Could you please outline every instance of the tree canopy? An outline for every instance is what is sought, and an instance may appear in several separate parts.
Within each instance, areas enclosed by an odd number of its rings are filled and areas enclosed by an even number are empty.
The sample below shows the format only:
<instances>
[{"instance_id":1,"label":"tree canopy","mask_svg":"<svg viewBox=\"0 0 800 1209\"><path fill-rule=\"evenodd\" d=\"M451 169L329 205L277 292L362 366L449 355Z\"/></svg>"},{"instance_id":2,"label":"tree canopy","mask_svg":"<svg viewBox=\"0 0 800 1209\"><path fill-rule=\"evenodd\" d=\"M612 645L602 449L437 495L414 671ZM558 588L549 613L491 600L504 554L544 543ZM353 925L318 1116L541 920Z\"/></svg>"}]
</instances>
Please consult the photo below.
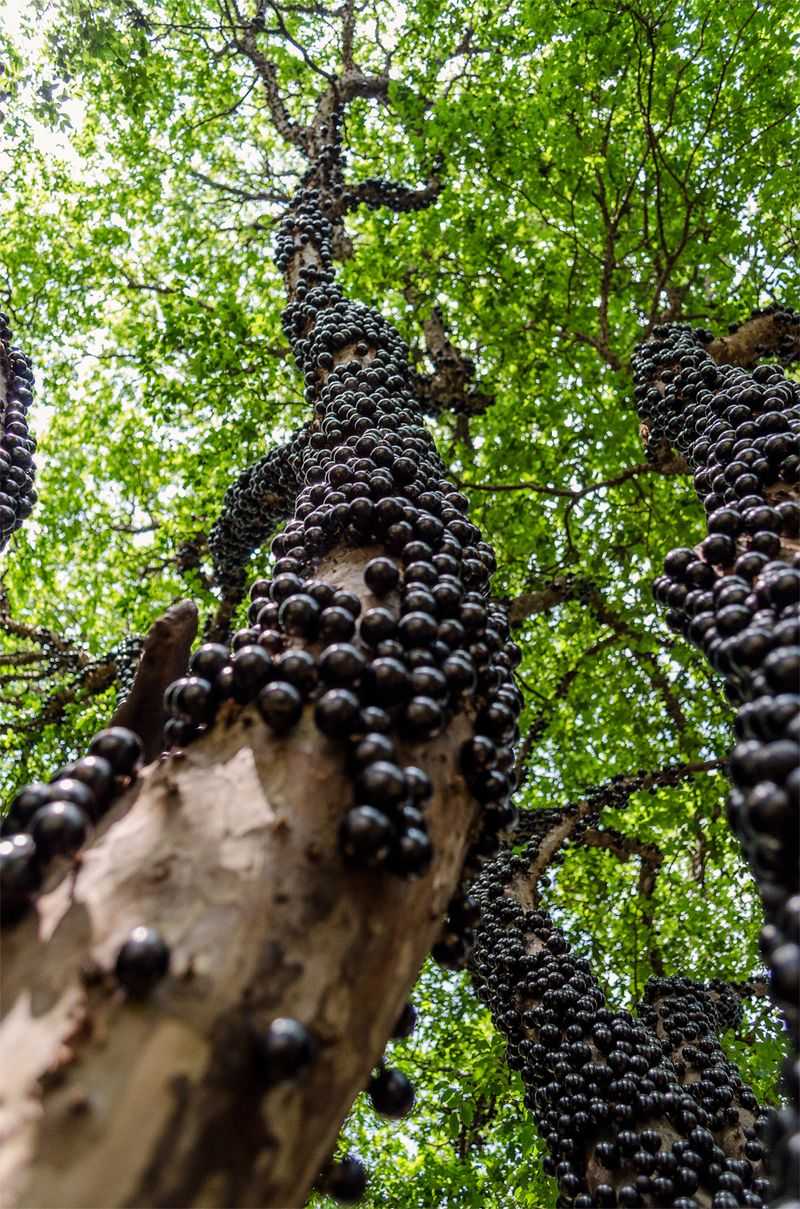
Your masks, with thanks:
<instances>
[{"instance_id":1,"label":"tree canopy","mask_svg":"<svg viewBox=\"0 0 800 1209\"><path fill-rule=\"evenodd\" d=\"M667 549L699 540L703 515L685 470L645 464L632 401L629 355L658 320L690 322L723 333L756 306L798 298L798 4L637 0L623 4L525 2L494 7L437 0L355 5L352 43L342 46L340 10L322 3L265 4L259 39L247 41L236 5L208 0L35 3L0 6L1 305L36 369L39 505L4 553L0 623L0 791L4 795L76 754L114 708L124 650L174 598L191 596L208 618L218 602L206 540L230 481L306 417L302 388L281 329L282 285L269 253L276 225L303 167L276 125L273 96L261 65L268 54L289 122L308 122L320 85L348 53L380 85L349 109L345 136L352 176L442 182L436 203L416 213L360 210L344 219L336 250L343 287L396 323L423 373L433 370L438 337L475 364L462 406L443 405L431 422L442 455L499 561L492 592L511 601L526 706L522 721L520 810L556 806L613 777L685 762L712 765L703 773L635 794L629 808L602 821L659 852L657 875L645 881L643 852L575 844L549 873L546 900L578 950L590 956L614 1006L632 1005L653 971L738 981L759 975L757 893L724 817L722 760L729 745L732 711L701 656L666 630L649 592ZM464 977L427 968L416 991L422 1026L395 1054L419 1087L418 1106L407 1122L382 1125L359 1103L345 1132L373 1169L367 1205L546 1206L556 1187L541 1173L542 1148L490 1022ZM754 997L726 1046L762 1099L774 1100L782 1031L766 1000ZM253 573L268 569L266 548L252 558Z\"/></svg>"}]
</instances>

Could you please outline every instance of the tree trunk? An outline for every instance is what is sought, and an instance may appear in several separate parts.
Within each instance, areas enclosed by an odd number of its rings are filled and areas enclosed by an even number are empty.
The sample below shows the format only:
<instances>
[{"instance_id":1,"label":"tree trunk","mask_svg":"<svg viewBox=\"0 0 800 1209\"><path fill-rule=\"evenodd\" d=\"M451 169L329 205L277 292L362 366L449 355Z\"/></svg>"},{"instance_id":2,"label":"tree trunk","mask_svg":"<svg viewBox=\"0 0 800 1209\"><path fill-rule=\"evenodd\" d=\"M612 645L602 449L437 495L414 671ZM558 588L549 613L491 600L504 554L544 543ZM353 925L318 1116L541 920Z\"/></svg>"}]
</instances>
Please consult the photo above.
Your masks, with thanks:
<instances>
[{"instance_id":1,"label":"tree trunk","mask_svg":"<svg viewBox=\"0 0 800 1209\"><path fill-rule=\"evenodd\" d=\"M800 783L800 463L800 388L776 366L755 364L764 354L775 353L787 364L800 359L800 314L774 307L767 314L755 314L729 338L713 342L711 334L682 327L656 326L652 339L639 347L633 360L637 407L651 456L668 444L685 454L708 517L708 536L696 549L680 548L666 555L665 574L653 584L656 601L670 606L667 623L702 649L724 680L727 698L739 707L734 730L739 741L729 760L733 787L728 814L738 833L764 903L766 923L761 935L762 951L771 973L770 992L786 1017L792 1049L785 1086L788 1102L772 1138L771 1174L777 1194L792 1199L800 1187L800 829L796 802Z\"/></svg>"},{"instance_id":2,"label":"tree trunk","mask_svg":"<svg viewBox=\"0 0 800 1209\"><path fill-rule=\"evenodd\" d=\"M479 995L490 1007L495 1024L507 1039L509 1064L521 1072L527 1105L551 1151L544 1167L558 1178L563 1204L581 1208L626 1205L660 1209L691 1196L685 1208L708 1209L718 1189L747 1189L753 1198L745 1203L764 1207L767 1187L760 1164L760 1147L745 1151L755 1134L757 1103L731 1063L725 1063L715 1036L720 1017L699 993L683 996L688 1015L680 1015L679 995L687 987L653 980L653 1000L642 1020L607 1008L603 992L585 959L574 958L564 935L539 903L538 882L568 836L578 834L588 815L575 808L535 812L522 823L532 840L520 857L504 853L482 872L473 892L483 908L471 968ZM697 1072L712 1067L713 1081L700 1083Z\"/></svg>"},{"instance_id":3,"label":"tree trunk","mask_svg":"<svg viewBox=\"0 0 800 1209\"><path fill-rule=\"evenodd\" d=\"M66 870L5 942L4 1018L0 1031L4 1076L0 1178L3 1206L108 1209L112 1206L300 1206L333 1147L341 1121L375 1065L436 935L460 875L474 808L453 755L472 730L465 716L456 717L446 734L404 755L427 770L436 788L427 816L436 859L425 878L410 882L353 872L334 858L337 828L353 792L342 749L319 736L309 711L288 739L273 738L254 708L224 707L212 732L189 747L149 767L106 819L75 871ZM252 1063L252 1029L283 1015L298 1018L318 1037L320 1056L304 1080L263 1093ZM146 1004L131 1006L106 972L133 926L156 925L171 946L171 975ZM364 596L361 569L375 549L335 552L318 568L321 578Z\"/></svg>"},{"instance_id":4,"label":"tree trunk","mask_svg":"<svg viewBox=\"0 0 800 1209\"><path fill-rule=\"evenodd\" d=\"M464 515L466 504L449 479L422 422L404 345L377 313L343 298L330 265L331 230L343 184L335 156L345 77L321 101L314 162L278 233L277 254L289 302L283 323L302 372L313 417L278 457L280 481L297 485L293 519L274 543L276 578L255 591L250 630L237 637L228 665L186 684L212 711L197 718L172 696L168 738L189 746L151 765L100 825L71 868L62 863L6 944L6 990L0 1042L6 1079L0 1114L0 1183L3 1206L103 1209L115 1206L300 1206L329 1156L343 1118L378 1060L465 872L474 872L513 814L507 804L521 696L512 681L516 659L503 613L487 600L493 555ZM175 672L191 641L195 614L186 602L155 626L123 719L144 732L148 751L157 743L164 678ZM121 946L140 924L158 931L170 950L171 972L143 1004L123 995L111 972ZM256 495L239 510L235 492L215 530L214 557L224 586L241 582L242 557L267 535ZM238 650L265 676L246 701L268 680L283 682L277 697L303 713L282 739L250 708L235 707ZM259 1059L269 1027L283 1017L308 1030L315 1056L304 1077L274 1081ZM338 850L343 817L364 804L391 839L352 869ZM312 655L313 685L296 687L277 653L299 647ZM442 960L462 960L471 944L465 920L451 917ZM317 617L328 611L352 638L316 638ZM431 201L436 189L389 191L397 206ZM474 737L481 760L466 778L459 768L462 749ZM344 729L318 712L329 698L350 710ZM356 767L356 743L370 729L380 732ZM368 578L375 596L365 586L365 565L389 550ZM339 590L351 608L325 608ZM283 724L259 698L272 728ZM362 605L357 629L352 596Z\"/></svg>"}]
</instances>

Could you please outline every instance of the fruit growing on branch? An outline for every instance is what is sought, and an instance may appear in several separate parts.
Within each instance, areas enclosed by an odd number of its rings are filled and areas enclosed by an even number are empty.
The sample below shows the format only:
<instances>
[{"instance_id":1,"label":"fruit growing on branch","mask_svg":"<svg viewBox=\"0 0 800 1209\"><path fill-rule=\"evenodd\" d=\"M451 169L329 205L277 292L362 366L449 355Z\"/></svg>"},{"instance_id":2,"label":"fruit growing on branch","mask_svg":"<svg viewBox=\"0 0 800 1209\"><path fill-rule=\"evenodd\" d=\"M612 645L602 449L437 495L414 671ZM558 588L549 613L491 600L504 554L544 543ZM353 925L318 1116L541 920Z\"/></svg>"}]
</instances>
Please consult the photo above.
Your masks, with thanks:
<instances>
[{"instance_id":1,"label":"fruit growing on branch","mask_svg":"<svg viewBox=\"0 0 800 1209\"><path fill-rule=\"evenodd\" d=\"M472 890L482 910L474 956L470 964L476 988L506 1040L509 1064L522 1075L526 1104L549 1148L546 1169L557 1178L563 1204L579 1209L615 1206L732 1209L735 1205L766 1206L768 1191L756 1130L768 1120L733 1065L725 1059L716 1037L726 1023L726 989L699 987L685 979L654 979L649 984L639 1017L611 1010L587 959L573 956L565 936L539 901L539 880L566 837L565 817L576 810L532 811L519 827L528 842L519 856L505 850L486 867ZM624 796L611 792L609 803L624 804Z\"/></svg>"},{"instance_id":2,"label":"fruit growing on branch","mask_svg":"<svg viewBox=\"0 0 800 1209\"><path fill-rule=\"evenodd\" d=\"M694 484L707 513L708 535L696 550L686 547L671 550L653 590L657 602L669 606L667 624L701 648L723 678L728 699L739 707L734 727L739 741L730 756L731 793L728 812L755 875L765 909L762 949L771 974L771 991L789 1023L796 1067L800 1042L800 811L800 503L796 486L800 476L800 387L776 364L754 364L762 354L777 351L786 361L797 358L800 315L778 308L748 321L758 327L758 340L749 340L747 323L722 347L720 364L710 354L711 334L682 325L660 326L635 355L636 400L651 457L667 443L682 452L694 474ZM792 1068L784 1084L790 1101L775 1131L772 1162L776 1187L788 1199L800 1180L800 1102Z\"/></svg>"},{"instance_id":3,"label":"fruit growing on branch","mask_svg":"<svg viewBox=\"0 0 800 1209\"><path fill-rule=\"evenodd\" d=\"M12 335L6 315L0 311L0 551L6 545L13 532L19 528L32 511L37 498L33 486L35 471L33 455L37 444L28 431L27 413L33 400L32 390L34 379L30 359L11 343Z\"/></svg>"}]
</instances>

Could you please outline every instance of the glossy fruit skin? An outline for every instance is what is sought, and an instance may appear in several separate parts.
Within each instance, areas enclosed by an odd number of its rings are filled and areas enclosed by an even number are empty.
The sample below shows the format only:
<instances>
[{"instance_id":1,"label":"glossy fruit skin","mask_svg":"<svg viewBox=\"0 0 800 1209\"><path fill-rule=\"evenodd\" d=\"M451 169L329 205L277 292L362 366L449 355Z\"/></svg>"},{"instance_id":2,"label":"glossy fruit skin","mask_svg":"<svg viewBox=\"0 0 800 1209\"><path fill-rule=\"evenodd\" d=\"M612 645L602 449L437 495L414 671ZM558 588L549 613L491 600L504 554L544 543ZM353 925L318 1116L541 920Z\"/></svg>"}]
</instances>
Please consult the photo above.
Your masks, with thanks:
<instances>
[{"instance_id":1,"label":"glossy fruit skin","mask_svg":"<svg viewBox=\"0 0 800 1209\"><path fill-rule=\"evenodd\" d=\"M4 925L14 923L21 917L33 896L40 887L42 879L42 863L33 838L29 834L22 833L5 836L0 842L0 908Z\"/></svg>"},{"instance_id":2,"label":"glossy fruit skin","mask_svg":"<svg viewBox=\"0 0 800 1209\"><path fill-rule=\"evenodd\" d=\"M232 659L232 677L234 698L241 704L247 704L251 702L271 676L272 664L269 656L260 646L249 643L237 650Z\"/></svg>"},{"instance_id":3,"label":"glossy fruit skin","mask_svg":"<svg viewBox=\"0 0 800 1209\"><path fill-rule=\"evenodd\" d=\"M389 807L400 804L406 796L406 784L403 771L398 765L386 760L377 760L364 767L357 775L354 788L356 795L363 801L373 803L379 807Z\"/></svg>"},{"instance_id":4,"label":"glossy fruit skin","mask_svg":"<svg viewBox=\"0 0 800 1209\"><path fill-rule=\"evenodd\" d=\"M213 683L217 676L230 661L230 655L226 646L220 643L205 643L192 654L189 663L189 671L191 675L199 677Z\"/></svg>"},{"instance_id":5,"label":"glossy fruit skin","mask_svg":"<svg viewBox=\"0 0 800 1209\"><path fill-rule=\"evenodd\" d=\"M66 777L84 782L93 794L98 812L104 811L110 803L115 791L114 772L109 760L97 755L88 755L60 768L53 777L54 782Z\"/></svg>"},{"instance_id":6,"label":"glossy fruit skin","mask_svg":"<svg viewBox=\"0 0 800 1209\"><path fill-rule=\"evenodd\" d=\"M350 735L359 723L360 705L358 697L348 690L339 688L330 690L323 695L316 704L314 717L317 727L327 736L336 739L344 738Z\"/></svg>"},{"instance_id":7,"label":"glossy fruit skin","mask_svg":"<svg viewBox=\"0 0 800 1209\"><path fill-rule=\"evenodd\" d=\"M395 1119L400 1119L408 1115L412 1110L415 1100L414 1088L406 1076L398 1070L384 1067L370 1081L367 1091L373 1107L382 1115Z\"/></svg>"},{"instance_id":8,"label":"glossy fruit skin","mask_svg":"<svg viewBox=\"0 0 800 1209\"><path fill-rule=\"evenodd\" d=\"M15 796L10 803L8 813L2 821L2 835L12 834L26 829L34 814L51 799L50 788L46 783L36 782L25 786Z\"/></svg>"},{"instance_id":9,"label":"glossy fruit skin","mask_svg":"<svg viewBox=\"0 0 800 1209\"><path fill-rule=\"evenodd\" d=\"M364 581L371 592L378 597L384 596L396 588L400 580L400 573L393 560L383 557L379 557L368 562L364 570Z\"/></svg>"},{"instance_id":10,"label":"glossy fruit skin","mask_svg":"<svg viewBox=\"0 0 800 1209\"><path fill-rule=\"evenodd\" d=\"M316 1055L317 1045L310 1031L300 1022L291 1018L276 1018L265 1031L258 1031L254 1037L256 1061L261 1080L268 1087L299 1077L310 1067Z\"/></svg>"},{"instance_id":11,"label":"glossy fruit skin","mask_svg":"<svg viewBox=\"0 0 800 1209\"><path fill-rule=\"evenodd\" d=\"M132 999L145 999L168 974L170 962L170 952L162 936L156 929L141 925L134 928L119 950L115 964L116 979Z\"/></svg>"},{"instance_id":12,"label":"glossy fruit skin","mask_svg":"<svg viewBox=\"0 0 800 1209\"><path fill-rule=\"evenodd\" d=\"M193 675L178 682L171 700L172 708L182 719L197 724L207 723L213 716L216 704L211 682Z\"/></svg>"},{"instance_id":13,"label":"glossy fruit skin","mask_svg":"<svg viewBox=\"0 0 800 1209\"><path fill-rule=\"evenodd\" d=\"M367 1186L367 1171L362 1161L351 1153L330 1164L325 1174L324 1185L325 1192L343 1204L354 1204L360 1200Z\"/></svg>"},{"instance_id":14,"label":"glossy fruit skin","mask_svg":"<svg viewBox=\"0 0 800 1209\"><path fill-rule=\"evenodd\" d=\"M303 699L297 688L286 681L272 681L261 689L256 700L260 714L275 733L281 735L288 733L300 720L303 710Z\"/></svg>"},{"instance_id":15,"label":"glossy fruit skin","mask_svg":"<svg viewBox=\"0 0 800 1209\"><path fill-rule=\"evenodd\" d=\"M422 876L430 867L433 857L433 849L428 835L418 827L410 827L401 831L393 842L388 865L395 872L403 876Z\"/></svg>"},{"instance_id":16,"label":"glossy fruit skin","mask_svg":"<svg viewBox=\"0 0 800 1209\"><path fill-rule=\"evenodd\" d=\"M115 726L99 732L89 745L89 754L106 759L117 776L131 776L143 759L143 750L140 738L132 731L126 728Z\"/></svg>"},{"instance_id":17,"label":"glossy fruit skin","mask_svg":"<svg viewBox=\"0 0 800 1209\"><path fill-rule=\"evenodd\" d=\"M90 821L87 813L74 803L67 800L50 802L38 810L30 822L29 829L35 842L37 851L43 860L49 860L56 856L71 856L83 845L89 833Z\"/></svg>"},{"instance_id":18,"label":"glossy fruit skin","mask_svg":"<svg viewBox=\"0 0 800 1209\"><path fill-rule=\"evenodd\" d=\"M375 867L385 863L394 835L394 827L386 814L372 806L363 805L351 809L344 817L339 828L339 848L345 860L356 867L363 868Z\"/></svg>"}]
</instances>

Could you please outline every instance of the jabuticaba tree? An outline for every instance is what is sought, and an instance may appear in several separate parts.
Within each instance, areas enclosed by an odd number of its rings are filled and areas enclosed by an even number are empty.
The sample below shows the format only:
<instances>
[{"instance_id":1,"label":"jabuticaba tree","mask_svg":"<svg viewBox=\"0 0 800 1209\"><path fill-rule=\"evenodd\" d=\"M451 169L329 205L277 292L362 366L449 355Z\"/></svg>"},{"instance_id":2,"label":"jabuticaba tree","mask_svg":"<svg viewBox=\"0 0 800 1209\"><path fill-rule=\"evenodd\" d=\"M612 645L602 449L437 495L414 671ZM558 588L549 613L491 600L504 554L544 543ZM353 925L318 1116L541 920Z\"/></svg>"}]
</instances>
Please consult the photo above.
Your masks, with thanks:
<instances>
[{"instance_id":1,"label":"jabuticaba tree","mask_svg":"<svg viewBox=\"0 0 800 1209\"><path fill-rule=\"evenodd\" d=\"M32 454L37 446L29 431L26 415L33 400L32 390L34 379L30 359L11 343L12 335L6 315L0 311L0 551L6 546L11 536L31 513L36 500L36 494L33 487L35 466Z\"/></svg>"},{"instance_id":2,"label":"jabuticaba tree","mask_svg":"<svg viewBox=\"0 0 800 1209\"><path fill-rule=\"evenodd\" d=\"M518 656L503 611L487 596L495 556L467 515L467 502L448 479L415 400L406 347L376 311L343 297L331 264L332 219L363 198L342 182L340 125L347 97L363 93L360 76L333 81L303 142L310 166L277 234L276 259L288 293L283 324L304 380L311 421L285 452L290 481L298 486L292 517L273 542L274 574L251 585L250 625L227 646L206 642L167 692L166 758L138 772L143 747L132 730L114 726L97 736L86 755L19 793L11 804L0 852L6 913L3 1059L6 1075L0 1177L10 1204L81 1206L137 1204L300 1205L323 1167L354 1096L366 1085L376 1110L401 1117L413 1106L413 1090L402 1074L377 1064L428 951L452 968L464 964L471 947L475 907L463 889L515 816L509 802L520 695L512 680ZM370 180L368 196L402 209L429 203L439 186L414 191Z\"/></svg>"},{"instance_id":3,"label":"jabuticaba tree","mask_svg":"<svg viewBox=\"0 0 800 1209\"><path fill-rule=\"evenodd\" d=\"M773 1136L772 1173L778 1194L793 1197L800 1186L800 836L800 568L800 383L786 376L780 364L756 364L761 356L775 354L789 364L800 357L800 316L788 308L773 308L772 313L755 316L726 340L713 342L712 333L682 325L660 326L634 356L636 402L651 457L668 444L686 456L707 515L708 535L696 549L681 546L666 556L663 576L654 583L655 600L669 607L667 623L702 649L724 680L726 695L738 708L734 727L739 741L731 753L729 815L754 873L764 906L765 925L761 934L762 953L771 973L771 992L786 1018L793 1045L784 1080L788 1102Z\"/></svg>"},{"instance_id":4,"label":"jabuticaba tree","mask_svg":"<svg viewBox=\"0 0 800 1209\"><path fill-rule=\"evenodd\" d=\"M544 1167L559 1180L559 1206L587 1209L609 1206L644 1206L654 1209L735 1209L739 1204L764 1209L769 1190L758 1131L767 1119L733 1064L725 1058L717 1036L730 1022L730 992L714 986L704 987L682 978L651 979L639 1017L611 1009L588 960L571 953L568 941L540 900L540 880L568 834L575 836L604 805L622 805L630 789L615 783L592 795L593 814L583 813L575 829L576 808L535 811L520 822L519 837L528 840L520 854L505 848L483 871L472 890L481 910L476 943L470 965L474 983L506 1041L509 1064L521 1073L527 1106L550 1150Z\"/></svg>"}]
</instances>

